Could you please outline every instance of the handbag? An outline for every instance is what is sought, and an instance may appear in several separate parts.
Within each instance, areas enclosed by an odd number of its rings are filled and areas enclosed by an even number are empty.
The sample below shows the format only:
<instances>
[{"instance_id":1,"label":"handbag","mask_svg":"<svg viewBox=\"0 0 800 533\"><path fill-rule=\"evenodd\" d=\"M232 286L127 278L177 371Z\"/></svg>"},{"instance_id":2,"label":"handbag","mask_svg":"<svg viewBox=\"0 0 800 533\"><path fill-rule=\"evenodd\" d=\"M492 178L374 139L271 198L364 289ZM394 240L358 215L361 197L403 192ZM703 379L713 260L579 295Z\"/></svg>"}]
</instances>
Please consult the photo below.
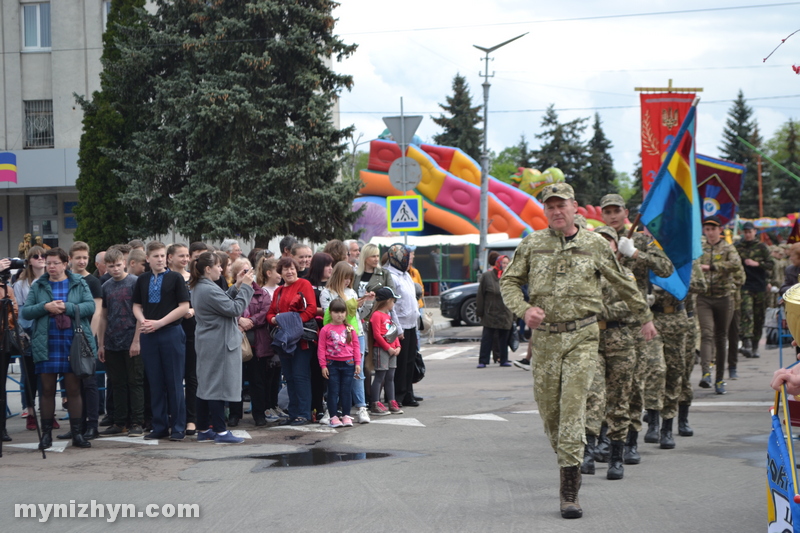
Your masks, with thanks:
<instances>
[{"instance_id":1,"label":"handbag","mask_svg":"<svg viewBox=\"0 0 800 533\"><path fill-rule=\"evenodd\" d=\"M69 357L72 373L81 379L91 376L95 374L95 355L83 329L80 317L78 306L74 304L74 335L70 349L70 353Z\"/></svg>"},{"instance_id":2,"label":"handbag","mask_svg":"<svg viewBox=\"0 0 800 533\"><path fill-rule=\"evenodd\" d=\"M20 335L18 323L13 327L10 326L9 312L13 317L13 300L5 298L0 301L0 313L2 313L2 333L3 337L2 346L2 353L5 355L24 355L29 345L29 341L28 336L23 331Z\"/></svg>"},{"instance_id":3,"label":"handbag","mask_svg":"<svg viewBox=\"0 0 800 533\"><path fill-rule=\"evenodd\" d=\"M518 329L514 327L511 332L508 338L508 347L513 351L511 352L516 352L520 345L520 341Z\"/></svg>"},{"instance_id":4,"label":"handbag","mask_svg":"<svg viewBox=\"0 0 800 533\"><path fill-rule=\"evenodd\" d=\"M422 380L425 376L426 368L421 352L418 350L416 353L414 363L412 383L416 384Z\"/></svg>"},{"instance_id":5,"label":"handbag","mask_svg":"<svg viewBox=\"0 0 800 533\"><path fill-rule=\"evenodd\" d=\"M242 341L241 345L242 359L243 362L247 362L253 358L253 350L248 338L247 332L242 332Z\"/></svg>"},{"instance_id":6,"label":"handbag","mask_svg":"<svg viewBox=\"0 0 800 533\"><path fill-rule=\"evenodd\" d=\"M303 333L300 339L312 342L318 342L318 332L319 328L315 317L309 320L303 323ZM299 294L303 301L304 309L308 307L305 297L301 291ZM279 293L276 304L276 309L278 309L282 293Z\"/></svg>"}]
</instances>

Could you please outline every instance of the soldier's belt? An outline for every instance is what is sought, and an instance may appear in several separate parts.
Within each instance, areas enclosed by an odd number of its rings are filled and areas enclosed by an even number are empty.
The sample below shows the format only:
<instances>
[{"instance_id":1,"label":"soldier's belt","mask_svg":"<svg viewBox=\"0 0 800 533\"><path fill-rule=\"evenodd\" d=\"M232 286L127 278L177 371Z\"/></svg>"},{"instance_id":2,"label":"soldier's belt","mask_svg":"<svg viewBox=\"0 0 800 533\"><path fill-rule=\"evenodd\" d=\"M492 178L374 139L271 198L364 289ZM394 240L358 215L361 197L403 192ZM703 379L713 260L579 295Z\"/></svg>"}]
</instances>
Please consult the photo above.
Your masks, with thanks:
<instances>
[{"instance_id":1,"label":"soldier's belt","mask_svg":"<svg viewBox=\"0 0 800 533\"><path fill-rule=\"evenodd\" d=\"M652 312L657 313L670 314L674 314L679 312L685 309L685 305L682 303L677 306L653 306L650 308Z\"/></svg>"},{"instance_id":2,"label":"soldier's belt","mask_svg":"<svg viewBox=\"0 0 800 533\"><path fill-rule=\"evenodd\" d=\"M623 322L617 321L597 321L600 330L612 329L617 328L625 327L627 324Z\"/></svg>"},{"instance_id":3,"label":"soldier's belt","mask_svg":"<svg viewBox=\"0 0 800 533\"><path fill-rule=\"evenodd\" d=\"M535 329L550 333L561 333L574 331L593 324L597 322L597 317L593 315L589 317L575 321L558 323L542 323Z\"/></svg>"}]
</instances>

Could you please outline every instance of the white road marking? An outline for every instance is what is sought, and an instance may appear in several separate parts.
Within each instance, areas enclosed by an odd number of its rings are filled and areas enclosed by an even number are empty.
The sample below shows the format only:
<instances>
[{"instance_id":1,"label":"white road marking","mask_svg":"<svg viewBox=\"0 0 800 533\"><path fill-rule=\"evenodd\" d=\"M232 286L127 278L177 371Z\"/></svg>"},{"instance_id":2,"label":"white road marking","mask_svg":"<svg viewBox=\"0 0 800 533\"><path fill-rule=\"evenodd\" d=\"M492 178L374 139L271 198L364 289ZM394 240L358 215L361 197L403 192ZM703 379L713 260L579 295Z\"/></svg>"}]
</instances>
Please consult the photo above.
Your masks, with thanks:
<instances>
[{"instance_id":1,"label":"white road marking","mask_svg":"<svg viewBox=\"0 0 800 533\"><path fill-rule=\"evenodd\" d=\"M692 401L691 407L762 407L773 406L775 402L769 402L763 401L761 402L745 401L736 402L738 401L712 402L714 401L697 402Z\"/></svg>"},{"instance_id":2,"label":"white road marking","mask_svg":"<svg viewBox=\"0 0 800 533\"><path fill-rule=\"evenodd\" d=\"M457 347L449 348L433 354L429 355L423 357L424 360L441 360L446 359L459 354L475 349L475 346L468 346L464 347Z\"/></svg>"},{"instance_id":3,"label":"white road marking","mask_svg":"<svg viewBox=\"0 0 800 533\"><path fill-rule=\"evenodd\" d=\"M244 430L230 430L231 434L236 437L247 439L252 439L252 438L248 431Z\"/></svg>"},{"instance_id":4,"label":"white road marking","mask_svg":"<svg viewBox=\"0 0 800 533\"><path fill-rule=\"evenodd\" d=\"M507 420L499 416L492 414L475 414L473 415L459 415L443 416L443 418L449 418L469 420L499 421L507 421Z\"/></svg>"},{"instance_id":5,"label":"white road marking","mask_svg":"<svg viewBox=\"0 0 800 533\"><path fill-rule=\"evenodd\" d=\"M328 426L324 426L317 424L309 424L311 425L299 426L294 426L288 425L280 426L276 426L268 428L270 430L290 430L304 432L334 433L337 433L336 429L332 428Z\"/></svg>"},{"instance_id":6,"label":"white road marking","mask_svg":"<svg viewBox=\"0 0 800 533\"><path fill-rule=\"evenodd\" d=\"M145 440L143 436L139 437L131 437L121 436L119 437L102 437L94 440L97 442L111 441L133 444L150 445L158 445L158 439L149 440Z\"/></svg>"},{"instance_id":7,"label":"white road marking","mask_svg":"<svg viewBox=\"0 0 800 533\"><path fill-rule=\"evenodd\" d=\"M539 414L539 411L537 410L529 410L527 411L521 411L511 412L511 414Z\"/></svg>"},{"instance_id":8,"label":"white road marking","mask_svg":"<svg viewBox=\"0 0 800 533\"><path fill-rule=\"evenodd\" d=\"M380 424L395 425L415 427L427 427L415 418L404 418L382 417L379 419L376 417L371 420L370 424Z\"/></svg>"},{"instance_id":9,"label":"white road marking","mask_svg":"<svg viewBox=\"0 0 800 533\"><path fill-rule=\"evenodd\" d=\"M52 446L44 451L49 452L62 453L66 448L68 444L68 441L62 441L60 442L54 442ZM36 450L38 451L38 443L26 443L22 444L4 444L3 447Z\"/></svg>"}]
</instances>

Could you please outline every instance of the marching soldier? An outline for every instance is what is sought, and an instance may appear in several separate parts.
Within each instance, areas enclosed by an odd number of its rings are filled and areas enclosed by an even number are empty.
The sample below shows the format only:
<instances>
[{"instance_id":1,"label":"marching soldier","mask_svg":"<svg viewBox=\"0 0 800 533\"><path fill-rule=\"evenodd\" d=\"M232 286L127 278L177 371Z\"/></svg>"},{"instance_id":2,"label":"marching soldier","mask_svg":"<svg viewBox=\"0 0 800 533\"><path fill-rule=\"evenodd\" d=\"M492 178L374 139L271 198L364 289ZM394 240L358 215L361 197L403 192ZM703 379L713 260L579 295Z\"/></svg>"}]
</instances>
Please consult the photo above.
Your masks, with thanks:
<instances>
[{"instance_id":1,"label":"marching soldier","mask_svg":"<svg viewBox=\"0 0 800 533\"><path fill-rule=\"evenodd\" d=\"M693 431L688 422L689 411L693 397L693 392L691 384L691 375L697 354L698 332L698 327L696 315L696 303L697 295L706 292L706 284L699 260L694 260L689 292L684 302L686 309L688 324L685 341L684 362L684 370L678 408L678 427L680 436L689 437L693 436Z\"/></svg>"},{"instance_id":2,"label":"marching soldier","mask_svg":"<svg viewBox=\"0 0 800 533\"><path fill-rule=\"evenodd\" d=\"M767 245L756 239L757 232L753 223L748 221L743 226L743 239L736 244L736 249L742 260L746 277L744 284L741 288L741 312L740 335L743 343L742 352L745 357L759 358L758 348L763 329L766 309L767 285L773 270L774 262Z\"/></svg>"}]
</instances>

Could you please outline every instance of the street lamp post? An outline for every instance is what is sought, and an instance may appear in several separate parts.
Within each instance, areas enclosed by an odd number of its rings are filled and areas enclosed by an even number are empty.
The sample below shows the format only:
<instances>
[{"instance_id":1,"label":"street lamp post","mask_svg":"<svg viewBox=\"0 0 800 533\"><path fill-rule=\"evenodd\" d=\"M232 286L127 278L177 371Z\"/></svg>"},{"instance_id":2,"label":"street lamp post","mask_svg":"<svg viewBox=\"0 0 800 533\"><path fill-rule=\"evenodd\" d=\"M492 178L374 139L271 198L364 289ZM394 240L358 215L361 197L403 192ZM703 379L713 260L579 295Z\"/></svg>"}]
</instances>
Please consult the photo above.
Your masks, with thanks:
<instances>
[{"instance_id":1,"label":"street lamp post","mask_svg":"<svg viewBox=\"0 0 800 533\"><path fill-rule=\"evenodd\" d=\"M489 91L490 87L489 78L494 76L493 72L490 76L488 68L490 58L488 54L522 37L528 33L527 32L518 36L499 44L489 48L481 47L477 45L472 45L476 48L484 52L485 72L478 74L484 78L483 86L484 108L484 118L483 147L481 159L481 176L480 209L479 213L480 219L480 232L479 255L480 266L482 271L486 271L487 267L488 202L488 167L489 163L488 148L488 109Z\"/></svg>"}]
</instances>

